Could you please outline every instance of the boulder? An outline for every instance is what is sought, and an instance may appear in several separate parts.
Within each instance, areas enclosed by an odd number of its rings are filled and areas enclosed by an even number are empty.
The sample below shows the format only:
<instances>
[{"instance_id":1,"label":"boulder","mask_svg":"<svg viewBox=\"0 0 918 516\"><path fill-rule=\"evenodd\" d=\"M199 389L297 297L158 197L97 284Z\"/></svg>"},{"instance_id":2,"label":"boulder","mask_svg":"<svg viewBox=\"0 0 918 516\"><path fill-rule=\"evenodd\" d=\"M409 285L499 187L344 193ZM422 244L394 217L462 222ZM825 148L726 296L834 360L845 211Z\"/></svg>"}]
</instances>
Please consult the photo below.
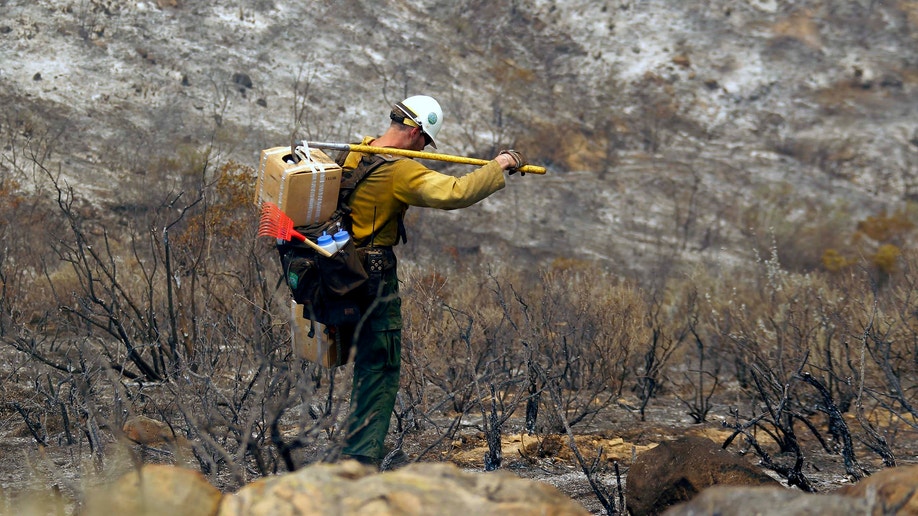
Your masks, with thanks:
<instances>
[{"instance_id":1,"label":"boulder","mask_svg":"<svg viewBox=\"0 0 918 516\"><path fill-rule=\"evenodd\" d=\"M895 467L878 471L854 484L840 488L835 492L845 496L863 498L872 503L878 508L880 514L918 515L918 465Z\"/></svg>"},{"instance_id":2,"label":"boulder","mask_svg":"<svg viewBox=\"0 0 918 516\"><path fill-rule=\"evenodd\" d=\"M183 436L176 434L171 426L161 421L137 414L127 419L122 428L123 436L133 443L152 448L161 447L173 451L177 459L181 462L185 462L193 457L193 443Z\"/></svg>"},{"instance_id":3,"label":"boulder","mask_svg":"<svg viewBox=\"0 0 918 516\"><path fill-rule=\"evenodd\" d=\"M508 472L475 473L465 472L451 463L416 463L397 470L381 473L352 460L337 464L316 464L289 474L262 478L247 485L234 494L225 496L220 507L220 516L275 516L311 514L359 515L364 516L397 514L404 515L549 515L560 516L589 515L584 508L549 484L520 478Z\"/></svg>"},{"instance_id":4,"label":"boulder","mask_svg":"<svg viewBox=\"0 0 918 516\"><path fill-rule=\"evenodd\" d=\"M165 444L173 444L185 447L189 446L188 440L180 435L176 435L173 429L165 423L142 415L137 415L131 417L126 420L122 428L125 436L130 440L139 444L150 446Z\"/></svg>"},{"instance_id":5,"label":"boulder","mask_svg":"<svg viewBox=\"0 0 918 516\"><path fill-rule=\"evenodd\" d=\"M684 436L670 442L663 442L656 447L639 455L627 473L626 486L626 498L628 508L634 516L660 514L668 507L688 500L712 485L757 486L763 485L780 486L778 482L740 457L725 450L709 439L693 436Z\"/></svg>"},{"instance_id":6,"label":"boulder","mask_svg":"<svg viewBox=\"0 0 918 516\"><path fill-rule=\"evenodd\" d=\"M740 486L714 486L705 490L689 501L671 507L664 512L663 516L698 516L707 515L730 516L744 516L752 514L763 516L847 516L852 514L871 515L868 501L860 499L855 499L835 494L809 494L799 490L773 486L746 487Z\"/></svg>"},{"instance_id":7,"label":"boulder","mask_svg":"<svg viewBox=\"0 0 918 516\"><path fill-rule=\"evenodd\" d=\"M119 478L112 484L91 492L87 498L85 508L80 514L84 516L136 515L201 516L216 516L223 494L215 487L199 472L168 465L148 464Z\"/></svg>"}]
</instances>

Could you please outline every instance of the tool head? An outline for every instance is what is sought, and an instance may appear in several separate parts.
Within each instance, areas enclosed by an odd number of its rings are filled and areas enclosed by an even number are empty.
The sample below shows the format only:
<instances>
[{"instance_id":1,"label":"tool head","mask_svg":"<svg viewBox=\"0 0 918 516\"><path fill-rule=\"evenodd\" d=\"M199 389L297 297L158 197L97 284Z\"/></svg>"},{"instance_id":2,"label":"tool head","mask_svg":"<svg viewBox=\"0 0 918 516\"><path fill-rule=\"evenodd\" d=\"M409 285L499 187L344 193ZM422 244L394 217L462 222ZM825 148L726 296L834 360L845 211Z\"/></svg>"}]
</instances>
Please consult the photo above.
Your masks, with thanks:
<instances>
[{"instance_id":1,"label":"tool head","mask_svg":"<svg viewBox=\"0 0 918 516\"><path fill-rule=\"evenodd\" d=\"M293 229L293 220L288 216L276 205L270 202L264 202L262 205L262 211L257 235L270 237L287 241L297 238L298 240L305 241L305 237Z\"/></svg>"}]
</instances>

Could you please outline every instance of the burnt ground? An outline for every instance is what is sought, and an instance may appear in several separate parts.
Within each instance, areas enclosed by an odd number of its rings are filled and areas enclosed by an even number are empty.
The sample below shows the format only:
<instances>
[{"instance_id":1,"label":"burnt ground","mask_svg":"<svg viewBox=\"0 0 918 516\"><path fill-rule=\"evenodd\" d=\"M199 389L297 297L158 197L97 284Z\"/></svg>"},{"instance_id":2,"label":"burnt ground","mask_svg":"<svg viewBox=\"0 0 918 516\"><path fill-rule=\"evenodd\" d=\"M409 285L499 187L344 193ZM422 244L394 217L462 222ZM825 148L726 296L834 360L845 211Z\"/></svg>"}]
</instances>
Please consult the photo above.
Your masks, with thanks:
<instances>
[{"instance_id":1,"label":"burnt ground","mask_svg":"<svg viewBox=\"0 0 918 516\"><path fill-rule=\"evenodd\" d=\"M103 464L94 459L86 440L74 436L75 444L68 445L62 435L57 442L39 446L19 413L13 408L16 400L6 399L4 403L0 436L0 514L13 514L26 494L45 499L50 492L62 493L64 500L63 511L73 512L73 499L86 488L113 477L139 460L151 462L175 462L175 455L165 446L139 447L135 445L129 450L116 444L113 434L103 427L101 431L108 446ZM646 410L646 421L641 421L637 411L624 400L608 408L591 421L574 427L576 446L588 464L595 464L594 480L604 496L616 500L626 480L629 466L636 455L660 442L687 434L704 435L719 443L725 442L732 432L722 424L731 407L714 405L707 423L693 424L679 400L664 397L656 400ZM603 506L571 449L568 435L547 433L529 435L522 432L523 418L513 417L502 426L502 469L520 476L552 484L594 514L605 514ZM483 471L487 443L478 418L471 417L464 421L454 440L436 447L422 456L424 461L450 461L469 471ZM825 451L814 436L803 428L797 428L806 459L804 473L819 492L829 492L851 481L846 477L841 455ZM883 429L890 440L900 465L918 462L918 441L915 430L894 420L888 421ZM414 459L441 436L431 431L406 434L403 447ZM880 458L855 438L858 462L870 472L883 468ZM754 464L759 460L738 438L728 449L742 453ZM778 463L791 464L794 458L776 453L771 457ZM826 432L825 424L817 414L812 421L821 432ZM782 480L776 473L767 472L777 479ZM601 450L602 457L594 462Z\"/></svg>"},{"instance_id":2,"label":"burnt ground","mask_svg":"<svg viewBox=\"0 0 918 516\"><path fill-rule=\"evenodd\" d=\"M734 433L723 424L728 420L730 407L725 405L713 410L706 423L694 424L686 413L686 408L675 398L663 398L655 401L646 411L646 421L642 422L636 410L631 410L625 403L612 407L586 427L574 429L577 446L589 465L598 455L601 445L603 458L597 462L595 477L605 496L617 498L627 479L628 468L636 455L661 442L689 434L707 437L722 445ZM555 434L548 436L523 436L528 446L518 446L519 437L504 440L504 468L520 476L550 483L583 505L593 514L604 514L603 507L585 475L581 466L567 444L568 436ZM803 473L818 492L830 492L852 481L846 475L842 455L824 450L815 435L800 427L795 428L806 458ZM908 426L894 423L884 428L894 444L899 465L918 463L918 443L915 439L917 432ZM473 434L473 438L450 460L465 467L481 470L485 442L482 434ZM881 458L869 450L855 436L858 464L869 472L884 468ZM760 464L759 459L740 437L732 441L728 449L743 455L753 464ZM778 465L789 466L794 462L791 454L783 455L774 447L768 446L766 437L759 432L759 439ZM824 420L817 415L812 419L816 427L832 446ZM555 441L556 446L546 445L540 447L532 442L540 440ZM786 481L774 472L765 471L786 486ZM857 425L851 417L852 433ZM529 453L540 449L546 450L541 454ZM471 447L475 453L467 452Z\"/></svg>"}]
</instances>

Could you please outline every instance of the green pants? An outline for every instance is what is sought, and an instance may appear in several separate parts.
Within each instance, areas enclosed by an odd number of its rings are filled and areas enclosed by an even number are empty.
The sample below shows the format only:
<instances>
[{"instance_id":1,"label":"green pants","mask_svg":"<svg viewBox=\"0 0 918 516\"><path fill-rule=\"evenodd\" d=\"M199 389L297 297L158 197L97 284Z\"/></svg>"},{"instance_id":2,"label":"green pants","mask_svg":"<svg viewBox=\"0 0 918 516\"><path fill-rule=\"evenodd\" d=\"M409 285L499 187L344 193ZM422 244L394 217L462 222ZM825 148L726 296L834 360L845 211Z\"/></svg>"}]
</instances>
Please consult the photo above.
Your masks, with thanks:
<instances>
[{"instance_id":1,"label":"green pants","mask_svg":"<svg viewBox=\"0 0 918 516\"><path fill-rule=\"evenodd\" d=\"M398 294L398 279L395 267L384 273L382 291L375 304L368 307L369 314L361 325L356 330L356 344L353 383L347 427L347 438L343 453L381 459L385 456L384 443L390 424L390 420L399 387L401 356L401 301Z\"/></svg>"}]
</instances>

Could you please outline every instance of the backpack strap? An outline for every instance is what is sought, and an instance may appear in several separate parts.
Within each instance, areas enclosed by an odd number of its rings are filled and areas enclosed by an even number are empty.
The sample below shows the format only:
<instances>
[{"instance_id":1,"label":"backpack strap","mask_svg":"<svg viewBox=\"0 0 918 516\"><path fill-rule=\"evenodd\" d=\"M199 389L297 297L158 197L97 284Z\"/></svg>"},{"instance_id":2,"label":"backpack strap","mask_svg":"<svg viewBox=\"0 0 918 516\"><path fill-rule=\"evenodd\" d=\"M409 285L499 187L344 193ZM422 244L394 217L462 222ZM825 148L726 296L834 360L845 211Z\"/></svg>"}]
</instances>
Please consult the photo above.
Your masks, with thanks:
<instances>
[{"instance_id":1,"label":"backpack strap","mask_svg":"<svg viewBox=\"0 0 918 516\"><path fill-rule=\"evenodd\" d=\"M335 160L336 163L343 168L346 160L350 152L349 150L342 150L337 153Z\"/></svg>"},{"instance_id":2,"label":"backpack strap","mask_svg":"<svg viewBox=\"0 0 918 516\"><path fill-rule=\"evenodd\" d=\"M396 161L405 157L382 154L370 154L362 157L358 165L352 170L344 169L339 189L339 207L349 214L351 210L348 202L350 197L360 182L385 163ZM397 237L396 241L407 242L407 234L401 213L397 220ZM350 151L341 151L336 157L336 163L343 167ZM378 233L375 232L367 237L366 241L373 242Z\"/></svg>"},{"instance_id":3,"label":"backpack strap","mask_svg":"<svg viewBox=\"0 0 918 516\"><path fill-rule=\"evenodd\" d=\"M361 181L367 177L384 163L394 161L402 157L389 156L380 154L372 154L362 157L357 167L351 170L344 169L339 189L339 205L346 205L351 195Z\"/></svg>"}]
</instances>

